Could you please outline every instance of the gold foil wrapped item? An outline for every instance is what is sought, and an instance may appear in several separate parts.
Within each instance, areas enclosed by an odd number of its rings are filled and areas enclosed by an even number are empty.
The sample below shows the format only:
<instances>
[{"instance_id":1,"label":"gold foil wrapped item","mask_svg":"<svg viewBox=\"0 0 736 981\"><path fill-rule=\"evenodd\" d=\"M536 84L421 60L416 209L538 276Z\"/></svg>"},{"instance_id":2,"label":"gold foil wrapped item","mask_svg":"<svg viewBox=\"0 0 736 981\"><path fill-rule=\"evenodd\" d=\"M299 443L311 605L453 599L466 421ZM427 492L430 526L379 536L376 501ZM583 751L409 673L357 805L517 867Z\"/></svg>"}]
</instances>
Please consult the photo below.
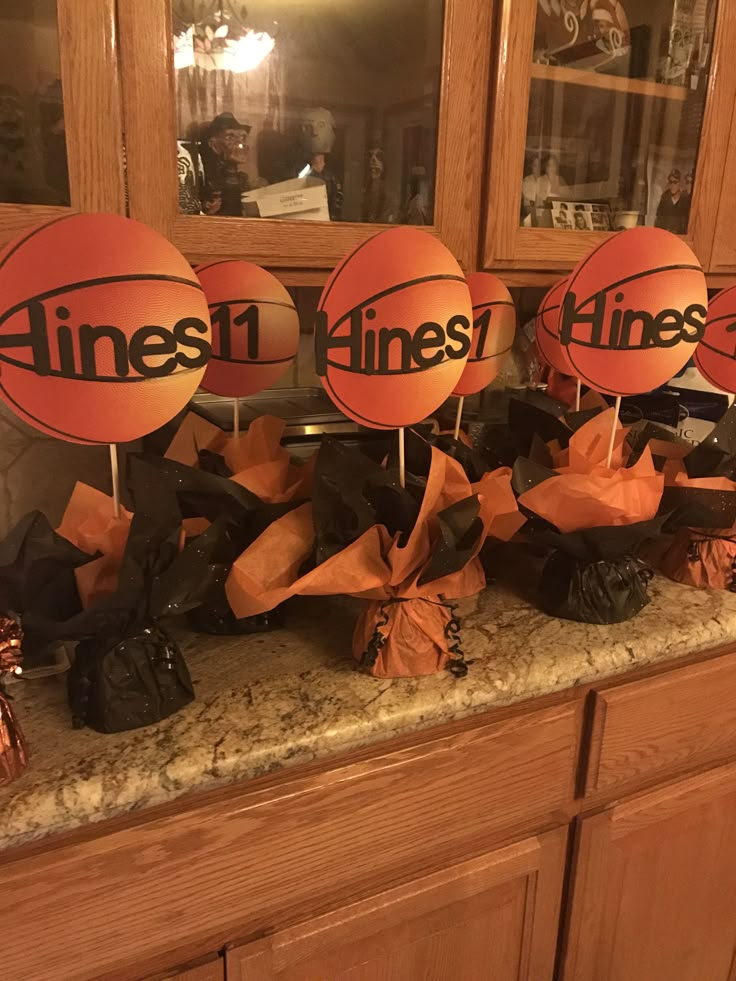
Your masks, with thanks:
<instances>
[{"instance_id":1,"label":"gold foil wrapped item","mask_svg":"<svg viewBox=\"0 0 736 981\"><path fill-rule=\"evenodd\" d=\"M22 630L17 618L0 616L0 787L21 776L27 764L27 755L22 731L14 715L7 697L1 686L1 681L4 674L21 674L22 646Z\"/></svg>"}]
</instances>

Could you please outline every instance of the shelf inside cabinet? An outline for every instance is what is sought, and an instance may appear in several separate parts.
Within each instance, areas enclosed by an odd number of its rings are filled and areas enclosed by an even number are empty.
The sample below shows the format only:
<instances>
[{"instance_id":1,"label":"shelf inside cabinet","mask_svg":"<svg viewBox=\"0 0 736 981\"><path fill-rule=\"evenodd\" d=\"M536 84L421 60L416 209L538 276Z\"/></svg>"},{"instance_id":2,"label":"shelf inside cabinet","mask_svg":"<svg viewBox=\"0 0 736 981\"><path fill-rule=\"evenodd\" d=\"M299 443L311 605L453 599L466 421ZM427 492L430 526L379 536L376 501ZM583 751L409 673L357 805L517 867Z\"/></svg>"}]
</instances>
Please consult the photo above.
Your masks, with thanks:
<instances>
[{"instance_id":1,"label":"shelf inside cabinet","mask_svg":"<svg viewBox=\"0 0 736 981\"><path fill-rule=\"evenodd\" d=\"M531 79L586 86L606 90L665 99L678 102L686 102L688 90L683 87L655 82L644 79L635 79L552 65L533 63L531 67Z\"/></svg>"}]
</instances>

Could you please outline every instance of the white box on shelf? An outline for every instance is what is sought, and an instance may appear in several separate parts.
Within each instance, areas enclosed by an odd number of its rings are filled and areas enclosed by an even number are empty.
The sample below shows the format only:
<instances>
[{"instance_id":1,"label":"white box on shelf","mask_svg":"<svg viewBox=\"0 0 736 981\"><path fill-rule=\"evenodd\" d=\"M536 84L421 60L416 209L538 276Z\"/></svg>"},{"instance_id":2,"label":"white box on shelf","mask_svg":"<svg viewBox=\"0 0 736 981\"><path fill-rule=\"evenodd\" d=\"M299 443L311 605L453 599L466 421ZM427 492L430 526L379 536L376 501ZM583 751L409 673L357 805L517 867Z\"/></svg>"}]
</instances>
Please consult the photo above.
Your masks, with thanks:
<instances>
[{"instance_id":1,"label":"white box on shelf","mask_svg":"<svg viewBox=\"0 0 736 981\"><path fill-rule=\"evenodd\" d=\"M244 205L256 205L259 217L326 221L330 220L328 207L327 190L324 182L314 177L299 177L244 193L241 199Z\"/></svg>"}]
</instances>

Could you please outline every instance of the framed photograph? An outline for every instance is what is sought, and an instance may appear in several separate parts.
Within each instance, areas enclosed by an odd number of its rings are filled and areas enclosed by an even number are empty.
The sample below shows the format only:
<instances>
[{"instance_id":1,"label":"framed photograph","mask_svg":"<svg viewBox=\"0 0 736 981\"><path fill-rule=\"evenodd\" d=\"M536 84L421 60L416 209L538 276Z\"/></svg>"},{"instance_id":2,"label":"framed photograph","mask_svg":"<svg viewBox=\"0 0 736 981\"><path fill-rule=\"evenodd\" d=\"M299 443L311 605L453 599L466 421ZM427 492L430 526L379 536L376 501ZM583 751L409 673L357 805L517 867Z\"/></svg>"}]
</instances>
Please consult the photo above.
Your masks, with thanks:
<instances>
[{"instance_id":1,"label":"framed photograph","mask_svg":"<svg viewBox=\"0 0 736 981\"><path fill-rule=\"evenodd\" d=\"M652 146L649 151L647 162L647 181L648 187L646 225L663 228L676 234L686 234L688 230L691 200L695 176L695 151L689 152L670 147Z\"/></svg>"},{"instance_id":2,"label":"framed photograph","mask_svg":"<svg viewBox=\"0 0 736 981\"><path fill-rule=\"evenodd\" d=\"M593 216L593 207L606 207L585 203L570 201L553 202L552 209L552 217L553 227L562 230L590 231L601 230L600 224L594 225ZM601 215L601 212L596 212L595 215Z\"/></svg>"}]
</instances>

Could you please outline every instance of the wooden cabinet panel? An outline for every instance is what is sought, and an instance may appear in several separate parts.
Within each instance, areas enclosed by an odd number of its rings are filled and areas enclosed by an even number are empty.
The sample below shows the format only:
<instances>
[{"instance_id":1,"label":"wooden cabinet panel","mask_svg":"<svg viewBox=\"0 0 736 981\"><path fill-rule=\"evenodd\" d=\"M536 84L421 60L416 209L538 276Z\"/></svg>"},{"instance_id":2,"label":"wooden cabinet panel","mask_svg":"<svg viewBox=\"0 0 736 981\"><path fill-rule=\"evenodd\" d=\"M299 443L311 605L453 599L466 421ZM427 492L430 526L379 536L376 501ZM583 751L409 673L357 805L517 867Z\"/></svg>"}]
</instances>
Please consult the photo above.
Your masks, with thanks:
<instances>
[{"instance_id":1,"label":"wooden cabinet panel","mask_svg":"<svg viewBox=\"0 0 736 981\"><path fill-rule=\"evenodd\" d=\"M545 981L552 978L565 853L566 829L558 829L409 883L227 953L227 981L436 981Z\"/></svg>"},{"instance_id":2,"label":"wooden cabinet panel","mask_svg":"<svg viewBox=\"0 0 736 981\"><path fill-rule=\"evenodd\" d=\"M585 793L596 799L611 799L614 794L630 793L643 786L713 763L725 762L736 755L736 656L731 654L674 670L656 677L621 685L596 693L590 757Z\"/></svg>"},{"instance_id":3,"label":"wooden cabinet panel","mask_svg":"<svg viewBox=\"0 0 736 981\"><path fill-rule=\"evenodd\" d=\"M736 941L736 765L731 765L634 799L581 822L574 875L573 897L563 981L734 981Z\"/></svg>"},{"instance_id":4,"label":"wooden cabinet panel","mask_svg":"<svg viewBox=\"0 0 736 981\"><path fill-rule=\"evenodd\" d=\"M167 808L161 817L130 818L121 829L99 827L80 840L35 853L0 856L0 918L13 916L14 928L3 941L3 966L9 977L32 976L35 981L58 981L60 977L128 979L131 964L152 972L219 948L234 937L251 935L380 890L386 882L407 879L566 820L571 808L580 714L580 700L525 713L501 712L492 723L471 720L396 742L399 748L364 750L348 760L214 794L205 802ZM74 909L74 931L69 930L69 909Z\"/></svg>"},{"instance_id":5,"label":"wooden cabinet panel","mask_svg":"<svg viewBox=\"0 0 736 981\"><path fill-rule=\"evenodd\" d=\"M70 208L59 205L0 203L0 246L31 226L78 211L125 212L122 122L114 0L57 0L57 22L63 103L63 127L69 176ZM33 23L34 13L29 11L29 19ZM54 31L47 25L47 34Z\"/></svg>"},{"instance_id":6,"label":"wooden cabinet panel","mask_svg":"<svg viewBox=\"0 0 736 981\"><path fill-rule=\"evenodd\" d=\"M225 962L223 958L218 956L194 967L182 968L176 971L150 977L145 981L225 981Z\"/></svg>"}]
</instances>

